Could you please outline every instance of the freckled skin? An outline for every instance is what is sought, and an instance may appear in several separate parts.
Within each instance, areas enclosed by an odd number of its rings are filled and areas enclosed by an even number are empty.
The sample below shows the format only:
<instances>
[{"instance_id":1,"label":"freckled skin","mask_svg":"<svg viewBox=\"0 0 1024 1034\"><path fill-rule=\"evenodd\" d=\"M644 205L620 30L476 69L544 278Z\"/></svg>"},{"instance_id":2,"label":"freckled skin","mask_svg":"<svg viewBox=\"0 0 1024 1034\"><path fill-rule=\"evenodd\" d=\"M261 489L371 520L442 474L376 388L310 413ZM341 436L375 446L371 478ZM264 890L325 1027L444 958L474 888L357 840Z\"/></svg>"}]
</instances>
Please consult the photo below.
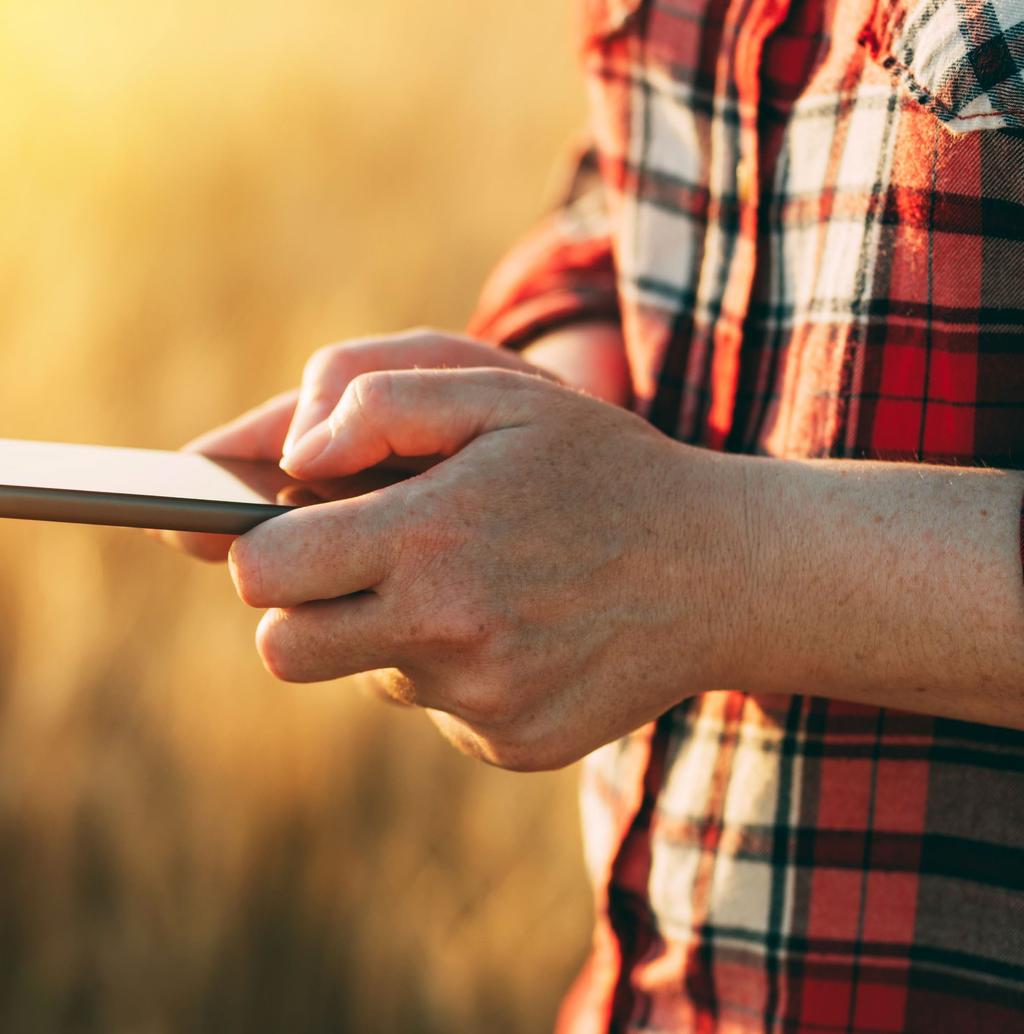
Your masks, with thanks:
<instances>
[{"instance_id":1,"label":"freckled skin","mask_svg":"<svg viewBox=\"0 0 1024 1034\"><path fill-rule=\"evenodd\" d=\"M382 668L381 688L393 701L424 706L447 738L469 755L513 769L549 768L568 763L706 688L741 688L753 693L811 692L819 696L1024 728L1024 602L1018 537L1023 475L1013 472L847 461L784 461L716 454L675 443L610 402L625 403L621 339L604 327L570 334L573 355L608 352L609 362L569 362L575 371L604 371L585 387L606 402L557 385L520 357L462 339L424 332L339 346L316 353L300 392L287 394L192 445L211 454L274 458L311 429L322 452L291 468L299 477L342 476L390 459L422 464L422 476L364 497L311 507L264 524L231 545L231 573L242 601L265 610L256 645L268 669L282 679L305 682ZM163 536L197 556L223 559L230 542L220 536ZM557 351L549 341L539 350L549 361Z\"/></svg>"},{"instance_id":2,"label":"freckled skin","mask_svg":"<svg viewBox=\"0 0 1024 1034\"><path fill-rule=\"evenodd\" d=\"M454 455L418 478L361 499L307 509L263 525L235 545L232 570L241 595L250 605L273 608L261 627L259 649L274 674L295 681L330 679L369 667L398 667L409 679L406 699L445 715L444 730L485 760L520 770L562 766L661 713L686 696L727 679L713 633L731 611L729 580L718 575L720 593L689 596L674 589L706 578L708 566L728 572L734 544L709 528L724 525L725 497L710 490L720 458L678 445L626 412L533 377L495 372L402 375L374 401L361 401L354 431L323 464L367 462L377 448L375 425L396 436L402 413L429 411L441 397L418 401L404 391L490 390L488 425L466 443L455 419L426 442L395 442L400 453L420 448ZM687 498L706 512L707 531L679 525L666 500ZM373 589L355 608L343 595L357 588ZM680 453L692 453L692 463L680 463ZM386 408L398 392L402 406Z\"/></svg>"},{"instance_id":3,"label":"freckled skin","mask_svg":"<svg viewBox=\"0 0 1024 1034\"><path fill-rule=\"evenodd\" d=\"M726 608L727 538L676 527L674 495L684 492L714 515L728 504L707 479L714 456L688 470L675 462L677 446L625 411L540 380L538 368L516 355L450 336L417 332L329 347L313 356L299 392L285 395L192 446L220 454L277 456L323 419L359 374L383 368L504 367L523 373L497 395L532 400L507 427L476 428L473 441L385 443L384 451L413 452L459 453L401 491L384 493L373 501L301 511L234 544L230 568L244 602L269 609L258 629L257 645L270 672L287 679L331 678L349 671L387 668L377 680L382 692L398 702L424 705L447 737L472 755L511 768L547 768L566 763L725 677L713 675L720 653L708 634ZM530 352L539 365L558 365L568 343L574 384L611 403L628 401L628 375L618 331L601 324L540 342ZM716 566L719 590L698 607L690 596L688 567ZM191 553L214 559L228 552L224 539L176 535L165 537Z\"/></svg>"}]
</instances>

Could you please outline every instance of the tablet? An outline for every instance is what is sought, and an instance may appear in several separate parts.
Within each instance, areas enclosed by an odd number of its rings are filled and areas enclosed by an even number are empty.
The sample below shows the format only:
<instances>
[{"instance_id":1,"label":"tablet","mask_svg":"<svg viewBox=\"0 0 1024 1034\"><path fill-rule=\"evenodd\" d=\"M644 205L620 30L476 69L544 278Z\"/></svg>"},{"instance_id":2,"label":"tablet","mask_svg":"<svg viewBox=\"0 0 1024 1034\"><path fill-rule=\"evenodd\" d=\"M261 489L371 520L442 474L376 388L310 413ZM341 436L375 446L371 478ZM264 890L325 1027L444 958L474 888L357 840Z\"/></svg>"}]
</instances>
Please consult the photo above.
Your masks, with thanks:
<instances>
[{"instance_id":1,"label":"tablet","mask_svg":"<svg viewBox=\"0 0 1024 1034\"><path fill-rule=\"evenodd\" d=\"M404 479L408 474L375 470L351 477L319 482L300 482L286 475L274 462L214 458L195 453L0 439L0 517L186 531L242 534L258 524L303 505L358 496Z\"/></svg>"}]
</instances>

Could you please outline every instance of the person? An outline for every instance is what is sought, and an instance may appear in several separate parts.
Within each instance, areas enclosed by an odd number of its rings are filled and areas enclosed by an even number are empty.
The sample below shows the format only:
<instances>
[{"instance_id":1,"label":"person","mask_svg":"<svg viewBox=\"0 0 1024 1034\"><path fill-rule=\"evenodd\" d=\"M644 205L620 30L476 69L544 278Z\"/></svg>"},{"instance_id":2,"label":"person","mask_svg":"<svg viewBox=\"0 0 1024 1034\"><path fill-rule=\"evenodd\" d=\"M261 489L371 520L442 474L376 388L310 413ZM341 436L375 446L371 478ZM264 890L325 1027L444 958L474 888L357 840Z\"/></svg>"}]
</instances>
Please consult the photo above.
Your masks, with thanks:
<instances>
[{"instance_id":1,"label":"person","mask_svg":"<svg viewBox=\"0 0 1024 1034\"><path fill-rule=\"evenodd\" d=\"M592 956L561 1010L560 1032L1003 1032L1024 1028L1024 595L1021 552L1024 434L1024 15L1017 0L582 0L578 39L591 100L590 128L564 201L493 273L466 337L430 331L337 344L313 354L300 387L194 443L210 453L278 459L299 478L347 475L393 457L424 459L424 474L365 497L310 507L262 525L230 546L230 571L243 602L266 610L256 639L268 670L286 681L322 680L377 669L390 696L426 708L445 736L466 753L515 770L550 769L585 757L582 820L599 909ZM174 535L175 544L211 559L228 553L224 540Z\"/></svg>"}]
</instances>

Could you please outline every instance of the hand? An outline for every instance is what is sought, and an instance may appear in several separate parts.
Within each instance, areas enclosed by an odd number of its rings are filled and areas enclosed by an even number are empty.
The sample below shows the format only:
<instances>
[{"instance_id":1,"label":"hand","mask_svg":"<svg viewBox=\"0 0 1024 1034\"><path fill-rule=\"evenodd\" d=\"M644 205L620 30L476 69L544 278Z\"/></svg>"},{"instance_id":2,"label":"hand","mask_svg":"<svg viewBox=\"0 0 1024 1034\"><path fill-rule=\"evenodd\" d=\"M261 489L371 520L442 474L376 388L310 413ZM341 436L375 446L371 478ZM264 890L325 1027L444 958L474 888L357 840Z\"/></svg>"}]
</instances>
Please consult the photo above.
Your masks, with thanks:
<instances>
[{"instance_id":1,"label":"hand","mask_svg":"<svg viewBox=\"0 0 1024 1034\"><path fill-rule=\"evenodd\" d=\"M313 354L306 364L300 390L281 394L224 426L211 430L183 448L217 457L279 461L286 450L291 449L307 430L320 422L333 410L349 382L360 374L376 370L433 368L497 367L550 376L517 355L463 337L423 329L396 335L348 341L324 347ZM161 531L151 535L199 559L216 562L225 560L234 536Z\"/></svg>"},{"instance_id":2,"label":"hand","mask_svg":"<svg viewBox=\"0 0 1024 1034\"><path fill-rule=\"evenodd\" d=\"M183 449L217 457L277 461L281 454L285 437L293 417L298 395L298 391L290 391L274 397L227 424L210 431L188 443ZM228 535L161 530L147 532L153 537L196 558L211 562L224 562L235 536Z\"/></svg>"},{"instance_id":3,"label":"hand","mask_svg":"<svg viewBox=\"0 0 1024 1034\"><path fill-rule=\"evenodd\" d=\"M356 376L373 371L456 368L500 368L557 378L523 359L517 353L503 350L460 336L427 330L415 330L389 337L350 341L325 347L314 353L305 366L295 412L284 442L284 456L294 454L306 433L327 419L338 403L348 385Z\"/></svg>"},{"instance_id":4,"label":"hand","mask_svg":"<svg viewBox=\"0 0 1024 1034\"><path fill-rule=\"evenodd\" d=\"M629 413L534 377L505 371L463 370L363 374L351 381L327 422L310 432L323 448L290 470L307 478L350 475L390 457L449 456L416 478L362 497L305 508L263 524L235 542L230 556L232 577L243 602L269 610L260 623L256 644L269 671L286 681L318 681L381 668L398 669L394 695L427 708L444 733L464 751L506 768L538 769L562 766L652 719L686 696L721 683L729 673L721 629L733 629L744 608L731 577L741 545L731 530L742 526L742 488L730 475L730 458L678 445Z\"/></svg>"}]
</instances>

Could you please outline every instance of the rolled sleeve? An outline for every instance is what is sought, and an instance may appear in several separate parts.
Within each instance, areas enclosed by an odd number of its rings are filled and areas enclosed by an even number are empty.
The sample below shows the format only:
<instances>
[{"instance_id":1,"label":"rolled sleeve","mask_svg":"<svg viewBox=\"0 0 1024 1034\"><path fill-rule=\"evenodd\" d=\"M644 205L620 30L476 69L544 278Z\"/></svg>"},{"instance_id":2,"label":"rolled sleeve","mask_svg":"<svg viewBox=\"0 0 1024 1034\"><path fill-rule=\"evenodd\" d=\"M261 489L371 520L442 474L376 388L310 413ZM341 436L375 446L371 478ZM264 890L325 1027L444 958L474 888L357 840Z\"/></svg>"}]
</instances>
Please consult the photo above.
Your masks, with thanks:
<instances>
[{"instance_id":1,"label":"rolled sleeve","mask_svg":"<svg viewBox=\"0 0 1024 1034\"><path fill-rule=\"evenodd\" d=\"M515 246L494 271L486 283L467 329L472 336L504 347L522 348L547 333L565 325L594 321L619 322L615 267L606 199L592 148L581 148L574 159L570 185L557 209Z\"/></svg>"}]
</instances>

